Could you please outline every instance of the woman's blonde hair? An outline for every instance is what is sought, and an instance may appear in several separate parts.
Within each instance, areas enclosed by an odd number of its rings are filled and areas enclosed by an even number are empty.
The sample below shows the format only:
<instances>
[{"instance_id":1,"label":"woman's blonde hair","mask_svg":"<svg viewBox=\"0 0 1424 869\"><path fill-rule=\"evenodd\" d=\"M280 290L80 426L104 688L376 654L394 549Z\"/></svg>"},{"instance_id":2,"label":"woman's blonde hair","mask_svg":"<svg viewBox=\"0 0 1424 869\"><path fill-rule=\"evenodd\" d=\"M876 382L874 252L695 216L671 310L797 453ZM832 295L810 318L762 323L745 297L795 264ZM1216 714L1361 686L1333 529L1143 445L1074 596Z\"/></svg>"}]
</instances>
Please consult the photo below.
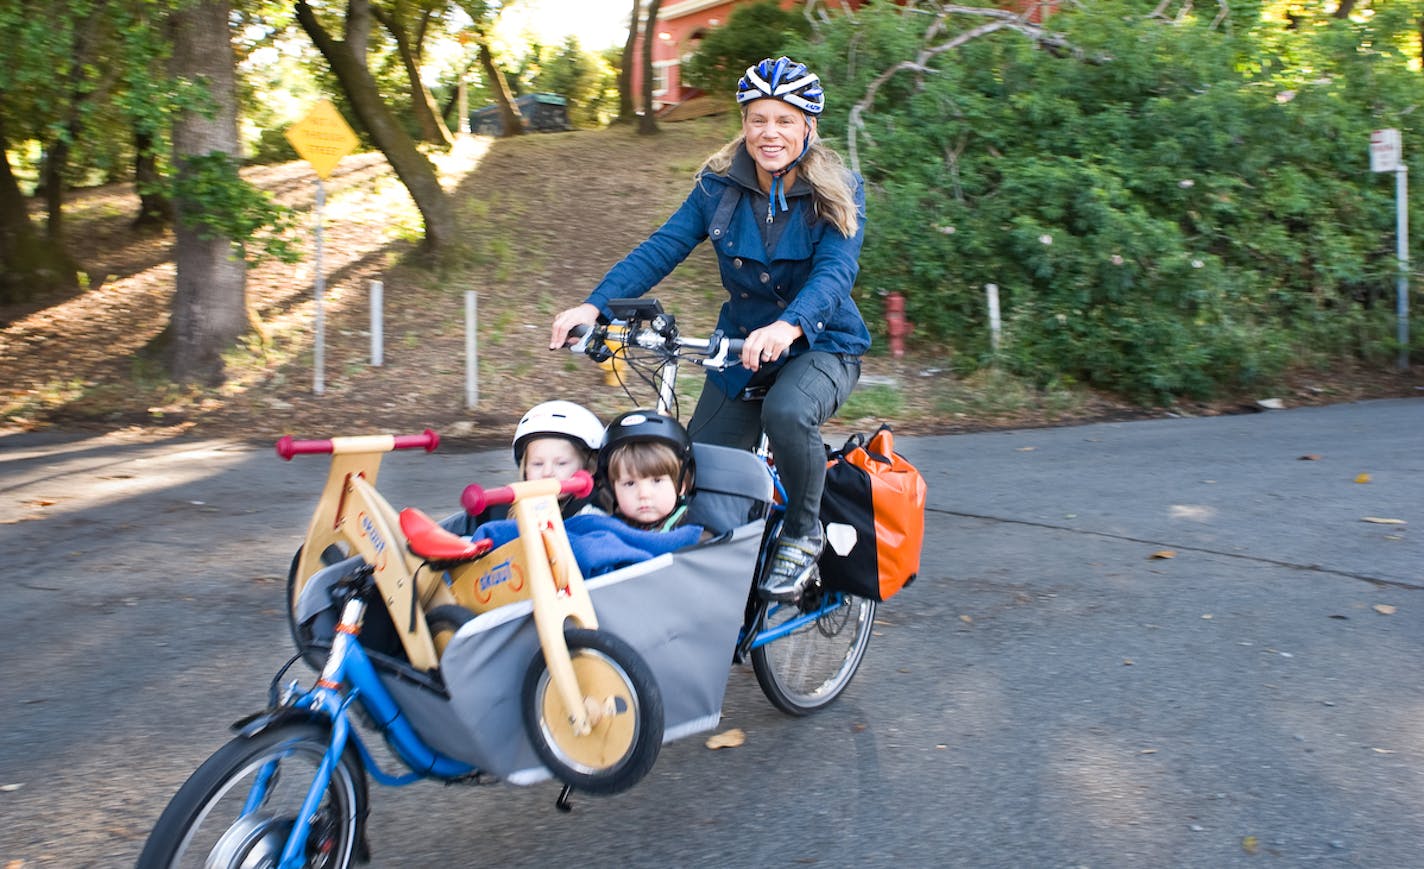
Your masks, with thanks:
<instances>
[{"instance_id":1,"label":"woman's blonde hair","mask_svg":"<svg viewBox=\"0 0 1424 869\"><path fill-rule=\"evenodd\" d=\"M822 143L813 123L808 119L807 123L811 126L810 138L806 152L796 170L811 188L813 212L817 219L828 220L846 239L854 236L858 229L859 217L855 201L853 176L837 152ZM724 174L728 171L739 149L744 149L745 135L741 134L707 158L697 174L699 178L705 172Z\"/></svg>"}]
</instances>

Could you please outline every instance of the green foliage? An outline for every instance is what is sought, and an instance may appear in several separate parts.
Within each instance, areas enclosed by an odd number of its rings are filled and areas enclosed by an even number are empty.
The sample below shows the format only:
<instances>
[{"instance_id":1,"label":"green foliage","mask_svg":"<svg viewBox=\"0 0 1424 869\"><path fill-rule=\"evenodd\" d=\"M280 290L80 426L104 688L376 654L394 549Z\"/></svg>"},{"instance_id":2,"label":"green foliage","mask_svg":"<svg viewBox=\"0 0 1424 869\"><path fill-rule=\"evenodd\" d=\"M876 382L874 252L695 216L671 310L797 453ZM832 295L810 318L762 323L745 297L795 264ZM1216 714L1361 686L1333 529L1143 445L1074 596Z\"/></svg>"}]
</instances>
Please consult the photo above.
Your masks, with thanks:
<instances>
[{"instance_id":1,"label":"green foliage","mask_svg":"<svg viewBox=\"0 0 1424 869\"><path fill-rule=\"evenodd\" d=\"M867 106L854 140L870 197L861 291L902 291L918 338L945 343L973 365L995 361L1041 385L1068 378L1156 402L1267 383L1311 348L1369 353L1388 341L1388 318L1359 315L1392 305L1395 270L1393 180L1367 172L1369 131L1381 127L1400 127L1405 141L1424 141L1419 112L1418 39L1407 16L1377 11L1358 23L1297 12L1295 30L1271 19L1247 20L1233 3L1231 27L1188 15L1174 23L1143 17L1140 5L1102 1L1049 19L1073 50L1049 52L1011 29L976 38L934 57L923 74L903 70L888 77ZM826 80L829 100L821 132L848 144L849 111L882 72L985 21L981 16L958 15L926 45L924 16L886 3L825 26L805 58ZM998 284L1004 312L1003 342L997 357L990 351L984 287ZM1421 223L1415 210L1413 248L1419 249Z\"/></svg>"},{"instance_id":2,"label":"green foliage","mask_svg":"<svg viewBox=\"0 0 1424 869\"><path fill-rule=\"evenodd\" d=\"M799 9L783 10L775 0L763 0L734 8L725 24L708 32L693 56L682 68L683 83L713 94L734 94L737 82L747 67L766 57L777 57L786 53L789 45L798 43L809 34L809 25Z\"/></svg>"},{"instance_id":3,"label":"green foliage","mask_svg":"<svg viewBox=\"0 0 1424 869\"><path fill-rule=\"evenodd\" d=\"M616 73L599 54L583 50L575 37L570 36L560 47L534 45L519 68L518 77L521 81L520 92L543 92L560 94L567 98L570 121L575 127L591 128L605 125L617 111L618 99Z\"/></svg>"},{"instance_id":4,"label":"green foliage","mask_svg":"<svg viewBox=\"0 0 1424 869\"><path fill-rule=\"evenodd\" d=\"M215 151L185 158L174 182L174 198L180 205L180 219L206 240L229 239L244 252L252 264L268 255L290 264L301 259L288 236L297 227L294 211L274 202L269 195L244 181L238 173L238 164L226 153Z\"/></svg>"}]
</instances>

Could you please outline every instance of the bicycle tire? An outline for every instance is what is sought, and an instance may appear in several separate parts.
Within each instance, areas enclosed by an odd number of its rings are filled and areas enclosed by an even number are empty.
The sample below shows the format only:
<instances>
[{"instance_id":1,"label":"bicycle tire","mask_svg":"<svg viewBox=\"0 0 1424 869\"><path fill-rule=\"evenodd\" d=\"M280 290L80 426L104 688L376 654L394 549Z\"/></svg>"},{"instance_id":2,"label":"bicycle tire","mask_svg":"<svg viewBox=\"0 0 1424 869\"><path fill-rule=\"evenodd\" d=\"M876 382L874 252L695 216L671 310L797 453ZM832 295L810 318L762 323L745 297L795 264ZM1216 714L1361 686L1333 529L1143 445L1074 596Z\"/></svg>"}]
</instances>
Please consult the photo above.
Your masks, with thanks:
<instances>
[{"instance_id":1,"label":"bicycle tire","mask_svg":"<svg viewBox=\"0 0 1424 869\"><path fill-rule=\"evenodd\" d=\"M313 648L311 644L312 637L297 623L295 592L297 578L296 574L302 557L303 547L298 547L293 556L289 569L286 585L286 611L288 627L295 646L302 654L304 661L317 672L321 671L325 665L326 650ZM334 544L326 547L321 554L322 565L328 567L341 561L348 557Z\"/></svg>"},{"instance_id":2,"label":"bicycle tire","mask_svg":"<svg viewBox=\"0 0 1424 869\"><path fill-rule=\"evenodd\" d=\"M189 866L220 867L275 866L329 742L329 728L309 722L291 722L228 742L203 763L178 790L156 823L137 862L138 869L176 869ZM333 770L331 780L314 817L307 844L304 866L314 869L346 869L364 848L362 825L368 808L365 774L353 750L348 750ZM255 809L245 809L252 792L241 786L245 778L252 787L260 776L267 791ZM215 819L219 829L204 826Z\"/></svg>"},{"instance_id":3,"label":"bicycle tire","mask_svg":"<svg viewBox=\"0 0 1424 869\"><path fill-rule=\"evenodd\" d=\"M460 605L452 604L435 607L426 614L426 620L438 658L442 657L449 642L462 625L475 618L476 614L472 610Z\"/></svg>"},{"instance_id":4,"label":"bicycle tire","mask_svg":"<svg viewBox=\"0 0 1424 869\"><path fill-rule=\"evenodd\" d=\"M753 669L763 693L776 708L789 715L804 716L823 708L835 700L849 684L860 666L871 637L876 607L874 599L839 593L839 604L790 634L752 649L751 658ZM821 607L831 594L813 588L808 590L800 604L764 604L765 610L753 622L763 632Z\"/></svg>"},{"instance_id":5,"label":"bicycle tire","mask_svg":"<svg viewBox=\"0 0 1424 869\"><path fill-rule=\"evenodd\" d=\"M565 639L581 689L595 697L611 695L620 708L617 714L606 717L589 735L575 735L552 683L542 651L533 656L522 688L522 706L527 733L536 753L558 780L576 789L593 794L615 794L631 788L651 770L663 741L664 714L661 694L650 668L638 653L623 640L605 631L565 628Z\"/></svg>"}]
</instances>

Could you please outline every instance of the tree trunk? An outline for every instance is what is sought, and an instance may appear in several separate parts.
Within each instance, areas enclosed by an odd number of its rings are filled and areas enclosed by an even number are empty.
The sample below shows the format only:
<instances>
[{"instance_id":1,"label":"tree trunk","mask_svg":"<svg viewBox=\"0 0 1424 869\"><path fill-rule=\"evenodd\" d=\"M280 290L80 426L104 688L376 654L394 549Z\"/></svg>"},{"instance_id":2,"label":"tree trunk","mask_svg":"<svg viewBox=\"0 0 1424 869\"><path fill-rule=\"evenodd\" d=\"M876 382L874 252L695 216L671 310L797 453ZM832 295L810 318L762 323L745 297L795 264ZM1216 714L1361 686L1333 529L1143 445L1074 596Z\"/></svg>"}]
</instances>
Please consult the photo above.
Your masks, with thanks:
<instances>
[{"instance_id":1,"label":"tree trunk","mask_svg":"<svg viewBox=\"0 0 1424 869\"><path fill-rule=\"evenodd\" d=\"M140 201L139 213L131 225L138 229L163 227L172 223L174 214L172 202L164 192L161 173L158 168L154 137L151 132L136 129L134 134L135 144L135 189Z\"/></svg>"},{"instance_id":2,"label":"tree trunk","mask_svg":"<svg viewBox=\"0 0 1424 869\"><path fill-rule=\"evenodd\" d=\"M250 327L245 296L245 263L231 238L202 238L184 217L200 206L180 197L177 203L175 259L177 279L170 325L158 342L163 346L171 375L178 382L220 383L223 378L222 354ZM219 152L237 158L238 146L235 59L229 32L230 7L228 0L197 0L171 15L173 54L170 62L172 74L180 80L205 80L213 112L191 109L176 116L173 126L174 169L180 179L189 171L187 159Z\"/></svg>"},{"instance_id":3,"label":"tree trunk","mask_svg":"<svg viewBox=\"0 0 1424 869\"><path fill-rule=\"evenodd\" d=\"M638 133L644 135L657 134L658 130L653 104L653 67L652 58L653 46L657 36L657 20L662 0L650 0L647 11L644 29L642 61L642 93L644 110L638 125Z\"/></svg>"},{"instance_id":4,"label":"tree trunk","mask_svg":"<svg viewBox=\"0 0 1424 869\"><path fill-rule=\"evenodd\" d=\"M456 236L454 212L431 163L418 149L414 141L400 125L382 100L378 90L365 65L365 46L335 40L324 30L307 2L300 0L295 5L297 18L336 76L358 120L384 155L410 194L421 214L425 225L424 250L433 255L440 255L453 243Z\"/></svg>"},{"instance_id":5,"label":"tree trunk","mask_svg":"<svg viewBox=\"0 0 1424 869\"><path fill-rule=\"evenodd\" d=\"M477 44L481 66L499 108L502 127L502 136L522 135L525 131L523 119L518 110L503 73L498 69L493 60L487 37L482 35L477 39Z\"/></svg>"},{"instance_id":6,"label":"tree trunk","mask_svg":"<svg viewBox=\"0 0 1424 869\"><path fill-rule=\"evenodd\" d=\"M379 7L374 7L373 12L377 20L390 32L396 43L398 53L408 78L412 110L420 127L422 141L440 146L447 150L454 145L453 137L437 110L433 96L421 78L416 52L405 29L399 21Z\"/></svg>"},{"instance_id":7,"label":"tree trunk","mask_svg":"<svg viewBox=\"0 0 1424 869\"><path fill-rule=\"evenodd\" d=\"M617 121L621 123L632 123L636 118L632 87L632 77L634 65L637 61L635 51L640 22L639 15L642 0L633 0L633 7L618 76L619 108Z\"/></svg>"},{"instance_id":8,"label":"tree trunk","mask_svg":"<svg viewBox=\"0 0 1424 869\"><path fill-rule=\"evenodd\" d=\"M63 244L63 204L65 184L64 179L68 167L70 148L66 137L75 134L71 127L66 134L59 135L44 151L41 174L41 188L47 216L46 233L49 239L59 244Z\"/></svg>"},{"instance_id":9,"label":"tree trunk","mask_svg":"<svg viewBox=\"0 0 1424 869\"><path fill-rule=\"evenodd\" d=\"M41 235L30 220L26 200L8 162L8 144L3 127L3 116L0 116L0 267L0 303L20 302L51 291L76 291L78 287L76 276L77 268L60 244Z\"/></svg>"}]
</instances>

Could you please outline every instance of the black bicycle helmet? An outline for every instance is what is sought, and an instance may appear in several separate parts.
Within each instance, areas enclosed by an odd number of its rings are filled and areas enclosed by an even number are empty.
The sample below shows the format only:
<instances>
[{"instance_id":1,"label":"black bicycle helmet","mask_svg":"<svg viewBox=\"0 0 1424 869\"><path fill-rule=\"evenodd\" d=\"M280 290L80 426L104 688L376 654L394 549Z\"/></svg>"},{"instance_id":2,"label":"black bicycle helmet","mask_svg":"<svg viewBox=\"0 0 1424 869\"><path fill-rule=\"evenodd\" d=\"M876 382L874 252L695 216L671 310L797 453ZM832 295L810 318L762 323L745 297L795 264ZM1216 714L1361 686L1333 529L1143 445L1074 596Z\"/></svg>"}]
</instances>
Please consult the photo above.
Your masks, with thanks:
<instances>
[{"instance_id":1,"label":"black bicycle helmet","mask_svg":"<svg viewBox=\"0 0 1424 869\"><path fill-rule=\"evenodd\" d=\"M660 443L672 448L682 465L682 472L676 484L680 492L692 469L693 461L692 441L685 427L673 417L651 410L635 410L619 415L610 423L605 431L603 446L598 455L597 470L599 479L607 482L609 457L618 446L638 442Z\"/></svg>"}]
</instances>

